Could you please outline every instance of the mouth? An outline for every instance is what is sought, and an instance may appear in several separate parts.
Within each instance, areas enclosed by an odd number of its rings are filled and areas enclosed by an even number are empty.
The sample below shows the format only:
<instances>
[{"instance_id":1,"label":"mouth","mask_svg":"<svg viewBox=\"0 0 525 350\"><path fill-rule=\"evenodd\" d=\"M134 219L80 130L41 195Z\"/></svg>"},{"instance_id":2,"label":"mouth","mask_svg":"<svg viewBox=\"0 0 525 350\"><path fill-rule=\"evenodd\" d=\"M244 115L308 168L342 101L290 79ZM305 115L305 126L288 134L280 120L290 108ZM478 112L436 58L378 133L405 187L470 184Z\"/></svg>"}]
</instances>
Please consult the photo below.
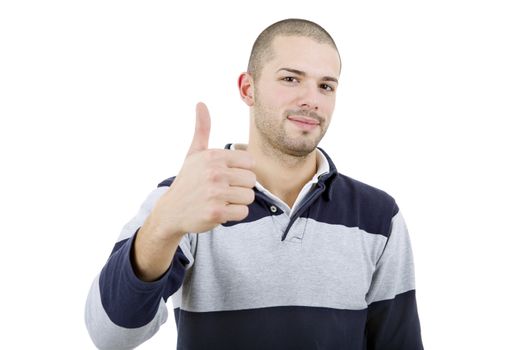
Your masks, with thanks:
<instances>
[{"instance_id":1,"label":"mouth","mask_svg":"<svg viewBox=\"0 0 525 350\"><path fill-rule=\"evenodd\" d=\"M319 126L319 122L317 120L300 116L288 116L288 120L292 122L295 126L302 130L310 131L318 127Z\"/></svg>"},{"instance_id":2,"label":"mouth","mask_svg":"<svg viewBox=\"0 0 525 350\"><path fill-rule=\"evenodd\" d=\"M311 125L319 125L319 121L316 120L312 118L306 118L308 117L290 115L289 117L288 115L288 119L293 121Z\"/></svg>"}]
</instances>

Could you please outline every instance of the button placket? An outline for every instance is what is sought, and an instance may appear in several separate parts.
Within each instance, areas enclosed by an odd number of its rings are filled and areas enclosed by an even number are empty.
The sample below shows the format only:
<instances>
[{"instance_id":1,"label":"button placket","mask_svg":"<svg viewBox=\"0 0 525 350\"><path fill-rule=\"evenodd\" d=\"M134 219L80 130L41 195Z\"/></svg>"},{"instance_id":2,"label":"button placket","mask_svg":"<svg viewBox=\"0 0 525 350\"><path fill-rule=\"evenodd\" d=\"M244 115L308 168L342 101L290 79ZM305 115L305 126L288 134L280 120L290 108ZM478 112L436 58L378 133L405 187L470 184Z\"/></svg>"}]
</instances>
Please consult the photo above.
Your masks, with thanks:
<instances>
[{"instance_id":1,"label":"button placket","mask_svg":"<svg viewBox=\"0 0 525 350\"><path fill-rule=\"evenodd\" d=\"M285 240L286 241L292 243L302 243L306 231L307 225L307 221L309 221L305 218L298 218L292 225Z\"/></svg>"}]
</instances>

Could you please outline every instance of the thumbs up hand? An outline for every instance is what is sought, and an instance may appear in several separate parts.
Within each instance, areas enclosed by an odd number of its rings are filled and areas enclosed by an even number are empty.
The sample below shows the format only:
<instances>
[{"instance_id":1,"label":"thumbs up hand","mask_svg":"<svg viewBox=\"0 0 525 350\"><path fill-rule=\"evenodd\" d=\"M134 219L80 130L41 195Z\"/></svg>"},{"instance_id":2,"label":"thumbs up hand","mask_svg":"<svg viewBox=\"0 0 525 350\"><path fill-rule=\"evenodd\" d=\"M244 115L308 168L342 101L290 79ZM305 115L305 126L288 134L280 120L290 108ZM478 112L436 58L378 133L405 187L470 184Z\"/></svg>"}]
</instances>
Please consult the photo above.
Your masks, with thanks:
<instances>
[{"instance_id":1,"label":"thumbs up hand","mask_svg":"<svg viewBox=\"0 0 525 350\"><path fill-rule=\"evenodd\" d=\"M159 199L148 220L155 222L156 232L164 239L171 239L175 236L181 236L189 232L198 233L208 231L220 224L229 221L237 221L246 218L248 214L248 205L253 202L256 177L253 170L255 162L252 156L245 150L208 149L211 120L206 104L198 103L196 109L196 120L194 136L181 169L167 192Z\"/></svg>"}]
</instances>

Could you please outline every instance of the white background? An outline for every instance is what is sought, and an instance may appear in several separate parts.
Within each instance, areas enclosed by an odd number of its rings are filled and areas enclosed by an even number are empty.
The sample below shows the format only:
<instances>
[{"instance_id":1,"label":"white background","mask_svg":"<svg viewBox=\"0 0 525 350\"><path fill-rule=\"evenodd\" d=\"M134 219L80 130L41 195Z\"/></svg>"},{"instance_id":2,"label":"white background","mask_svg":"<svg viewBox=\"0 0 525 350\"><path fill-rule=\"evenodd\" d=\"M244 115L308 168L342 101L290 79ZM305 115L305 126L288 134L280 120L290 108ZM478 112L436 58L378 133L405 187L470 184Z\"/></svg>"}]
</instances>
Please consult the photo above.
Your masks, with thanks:
<instances>
[{"instance_id":1,"label":"white background","mask_svg":"<svg viewBox=\"0 0 525 350\"><path fill-rule=\"evenodd\" d=\"M3 1L0 6L0 203L1 331L0 348L94 349L83 323L83 308L90 284L104 264L121 229L158 182L178 172L193 133L196 101L206 101L212 115L211 147L222 148L228 142L248 142L248 108L240 101L236 88L237 76L245 69L252 44L259 32L271 23L289 17L307 18L321 24L333 35L343 60L338 100L331 127L320 145L331 155L340 172L384 190L395 197L407 221L415 252L418 305L426 349L524 349L522 337L525 290L523 283L524 188L523 181L525 94L524 12L519 1L353 1L341 2L277 1L228 3L223 1L166 2L168 1ZM176 331L172 312L166 326L140 349L175 349Z\"/></svg>"}]
</instances>

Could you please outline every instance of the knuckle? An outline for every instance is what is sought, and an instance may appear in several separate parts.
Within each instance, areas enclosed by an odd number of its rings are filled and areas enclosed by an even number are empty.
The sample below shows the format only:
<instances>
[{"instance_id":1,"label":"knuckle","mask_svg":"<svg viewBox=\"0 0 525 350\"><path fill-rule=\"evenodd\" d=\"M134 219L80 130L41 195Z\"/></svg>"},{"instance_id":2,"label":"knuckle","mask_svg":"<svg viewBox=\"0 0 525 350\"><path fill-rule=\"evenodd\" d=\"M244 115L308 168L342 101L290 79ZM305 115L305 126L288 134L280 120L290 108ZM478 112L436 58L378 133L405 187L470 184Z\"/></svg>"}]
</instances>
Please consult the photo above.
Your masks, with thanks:
<instances>
[{"instance_id":1,"label":"knuckle","mask_svg":"<svg viewBox=\"0 0 525 350\"><path fill-rule=\"evenodd\" d=\"M210 209L208 213L208 221L214 222L221 222L223 213L222 212L221 208L220 208L216 206L211 208Z\"/></svg>"},{"instance_id":2,"label":"knuckle","mask_svg":"<svg viewBox=\"0 0 525 350\"><path fill-rule=\"evenodd\" d=\"M216 186L211 186L206 189L206 199L211 200L217 199L220 195L220 191L221 192Z\"/></svg>"},{"instance_id":3,"label":"knuckle","mask_svg":"<svg viewBox=\"0 0 525 350\"><path fill-rule=\"evenodd\" d=\"M248 206L242 206L239 211L240 216L239 220L245 219L248 216L249 212Z\"/></svg>"},{"instance_id":4,"label":"knuckle","mask_svg":"<svg viewBox=\"0 0 525 350\"><path fill-rule=\"evenodd\" d=\"M222 175L222 173L220 169L213 167L206 169L206 180L209 182L213 182L211 183L217 182L221 179Z\"/></svg>"},{"instance_id":5,"label":"knuckle","mask_svg":"<svg viewBox=\"0 0 525 350\"><path fill-rule=\"evenodd\" d=\"M255 193L251 189L247 188L243 188L241 193L238 195L241 195L242 200L242 204L249 204L253 201L255 197Z\"/></svg>"}]
</instances>

